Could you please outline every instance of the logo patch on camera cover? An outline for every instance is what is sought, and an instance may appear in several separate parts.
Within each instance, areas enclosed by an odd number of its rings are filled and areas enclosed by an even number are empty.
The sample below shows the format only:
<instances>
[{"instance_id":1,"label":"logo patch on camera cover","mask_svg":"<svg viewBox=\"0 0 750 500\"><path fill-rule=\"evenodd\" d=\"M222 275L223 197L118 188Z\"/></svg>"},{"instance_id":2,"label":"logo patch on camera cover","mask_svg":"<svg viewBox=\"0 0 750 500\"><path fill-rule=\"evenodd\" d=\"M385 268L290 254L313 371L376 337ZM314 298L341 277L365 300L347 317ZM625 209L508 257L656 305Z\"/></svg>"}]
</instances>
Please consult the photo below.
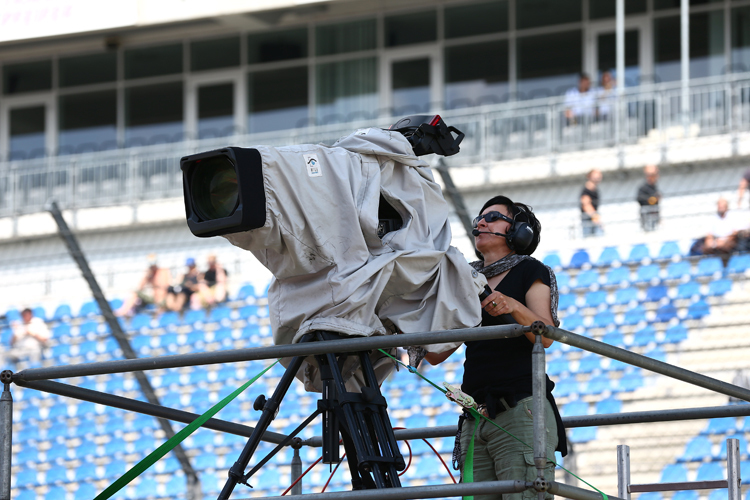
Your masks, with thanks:
<instances>
[{"instance_id":1,"label":"logo patch on camera cover","mask_svg":"<svg viewBox=\"0 0 750 500\"><path fill-rule=\"evenodd\" d=\"M310 177L317 177L322 176L322 172L321 168L320 163L316 155L308 154L303 155L306 165L309 178Z\"/></svg>"}]
</instances>

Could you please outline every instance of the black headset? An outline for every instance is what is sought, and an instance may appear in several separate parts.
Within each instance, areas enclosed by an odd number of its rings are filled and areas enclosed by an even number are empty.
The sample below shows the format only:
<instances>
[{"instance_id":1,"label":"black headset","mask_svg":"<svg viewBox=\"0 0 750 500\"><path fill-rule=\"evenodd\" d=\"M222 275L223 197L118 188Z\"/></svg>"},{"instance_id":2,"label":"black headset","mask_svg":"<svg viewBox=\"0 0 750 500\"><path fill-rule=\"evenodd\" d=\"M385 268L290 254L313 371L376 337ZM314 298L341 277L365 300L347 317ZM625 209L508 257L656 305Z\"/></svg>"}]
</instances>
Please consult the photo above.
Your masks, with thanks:
<instances>
[{"instance_id":1,"label":"black headset","mask_svg":"<svg viewBox=\"0 0 750 500\"><path fill-rule=\"evenodd\" d=\"M514 214L513 221L505 237L509 248L518 253L524 252L533 242L535 234L533 228L526 222L518 221L517 218L520 213L527 213L522 207L514 204L514 206L519 212L519 214Z\"/></svg>"}]
</instances>

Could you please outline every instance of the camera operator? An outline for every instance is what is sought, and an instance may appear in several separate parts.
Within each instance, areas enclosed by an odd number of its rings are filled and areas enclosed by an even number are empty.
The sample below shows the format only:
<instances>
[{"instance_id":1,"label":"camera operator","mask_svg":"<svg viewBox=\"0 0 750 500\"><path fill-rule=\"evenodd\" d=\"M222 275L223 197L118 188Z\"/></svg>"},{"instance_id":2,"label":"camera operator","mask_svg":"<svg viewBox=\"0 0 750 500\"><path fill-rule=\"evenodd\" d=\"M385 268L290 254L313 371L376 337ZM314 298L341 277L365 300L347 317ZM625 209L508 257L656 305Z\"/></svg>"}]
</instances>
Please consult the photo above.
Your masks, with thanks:
<instances>
[{"instance_id":1,"label":"camera operator","mask_svg":"<svg viewBox=\"0 0 750 500\"><path fill-rule=\"evenodd\" d=\"M516 323L529 326L535 321L557 325L558 291L553 271L531 256L538 245L541 225L529 207L503 196L496 196L485 203L478 217L474 220L476 249L483 259L471 264L485 276L493 292L482 301L482 325L499 325ZM517 338L467 342L462 389L479 404L478 411L525 443L533 444L532 393L532 350L535 337L531 332ZM473 481L516 480L533 481L537 476L532 450L485 420L479 421L477 430L475 420L466 413L460 417L454 460L458 460L463 479L467 451L473 436L474 446ZM547 456L553 458L555 449L567 454L567 446L560 416L551 393L555 385L548 378L546 412ZM520 223L526 223L533 231L533 239L525 245L520 245L514 236L518 234ZM501 496L504 500L536 499L536 491L527 492ZM453 351L438 354L428 353L426 358L432 365L444 361ZM554 464L548 463L545 475L549 481L554 479ZM501 495L476 496L476 500L500 500ZM544 348L551 346L552 340L543 338Z\"/></svg>"}]
</instances>

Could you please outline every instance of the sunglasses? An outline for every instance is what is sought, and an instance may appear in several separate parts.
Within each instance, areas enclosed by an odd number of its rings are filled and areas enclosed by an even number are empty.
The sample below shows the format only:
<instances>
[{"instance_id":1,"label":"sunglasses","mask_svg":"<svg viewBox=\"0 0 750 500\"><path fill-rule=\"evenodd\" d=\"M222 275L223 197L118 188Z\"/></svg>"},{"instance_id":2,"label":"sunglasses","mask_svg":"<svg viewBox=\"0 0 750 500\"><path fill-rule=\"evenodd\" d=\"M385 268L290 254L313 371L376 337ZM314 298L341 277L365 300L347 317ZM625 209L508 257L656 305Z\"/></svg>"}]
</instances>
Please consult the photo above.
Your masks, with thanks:
<instances>
[{"instance_id":1,"label":"sunglasses","mask_svg":"<svg viewBox=\"0 0 750 500\"><path fill-rule=\"evenodd\" d=\"M473 221L473 228L477 228L480 221L484 219L488 223L494 222L498 220L503 220L511 224L515 221L507 216L497 211L492 211L483 215L477 216Z\"/></svg>"}]
</instances>

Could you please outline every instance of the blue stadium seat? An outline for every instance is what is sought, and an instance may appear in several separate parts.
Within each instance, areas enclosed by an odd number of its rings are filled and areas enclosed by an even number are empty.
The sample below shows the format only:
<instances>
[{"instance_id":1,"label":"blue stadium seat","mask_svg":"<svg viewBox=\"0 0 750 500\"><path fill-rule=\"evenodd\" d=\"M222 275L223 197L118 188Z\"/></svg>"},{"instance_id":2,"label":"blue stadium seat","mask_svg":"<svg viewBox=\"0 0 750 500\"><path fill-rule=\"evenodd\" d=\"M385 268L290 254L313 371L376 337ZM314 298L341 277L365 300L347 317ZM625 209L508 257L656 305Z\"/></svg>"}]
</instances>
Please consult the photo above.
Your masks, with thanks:
<instances>
[{"instance_id":1,"label":"blue stadium seat","mask_svg":"<svg viewBox=\"0 0 750 500\"><path fill-rule=\"evenodd\" d=\"M619 288L615 293L613 304L616 305L627 305L638 300L638 289L635 287Z\"/></svg>"},{"instance_id":2,"label":"blue stadium seat","mask_svg":"<svg viewBox=\"0 0 750 500\"><path fill-rule=\"evenodd\" d=\"M97 446L95 442L89 441L85 441L81 444L73 448L74 452L76 458L80 460L86 458L93 457L97 455Z\"/></svg>"},{"instance_id":3,"label":"blue stadium seat","mask_svg":"<svg viewBox=\"0 0 750 500\"><path fill-rule=\"evenodd\" d=\"M595 440L597 427L577 427L570 430L568 435L568 439L573 443L583 443Z\"/></svg>"},{"instance_id":4,"label":"blue stadium seat","mask_svg":"<svg viewBox=\"0 0 750 500\"><path fill-rule=\"evenodd\" d=\"M644 353L644 356L657 360L657 361L666 362L666 354L664 350L658 347L656 347Z\"/></svg>"},{"instance_id":5,"label":"blue stadium seat","mask_svg":"<svg viewBox=\"0 0 750 500\"><path fill-rule=\"evenodd\" d=\"M617 330L613 330L606 333L602 338L602 342L615 346L619 347L623 347L625 344L625 339L623 334Z\"/></svg>"},{"instance_id":6,"label":"blue stadium seat","mask_svg":"<svg viewBox=\"0 0 750 500\"><path fill-rule=\"evenodd\" d=\"M621 392L628 392L633 391L643 386L644 382L643 377L638 371L633 371L635 372L625 373L619 380L617 386L617 390Z\"/></svg>"},{"instance_id":7,"label":"blue stadium seat","mask_svg":"<svg viewBox=\"0 0 750 500\"><path fill-rule=\"evenodd\" d=\"M633 339L632 345L638 347L642 347L647 345L650 343L655 341L655 329L649 325L635 332Z\"/></svg>"},{"instance_id":8,"label":"blue stadium seat","mask_svg":"<svg viewBox=\"0 0 750 500\"><path fill-rule=\"evenodd\" d=\"M17 463L25 464L36 464L39 460L39 456L38 450L34 446L29 444L29 445L24 447L16 456Z\"/></svg>"},{"instance_id":9,"label":"blue stadium seat","mask_svg":"<svg viewBox=\"0 0 750 500\"><path fill-rule=\"evenodd\" d=\"M579 313L574 313L564 317L561 324L562 328L569 330L574 330L579 327L583 325L583 318Z\"/></svg>"},{"instance_id":10,"label":"blue stadium seat","mask_svg":"<svg viewBox=\"0 0 750 500\"><path fill-rule=\"evenodd\" d=\"M8 309L5 314L6 318L6 320L10 323L15 322L19 322L21 321L21 317L20 312L16 309Z\"/></svg>"},{"instance_id":11,"label":"blue stadium seat","mask_svg":"<svg viewBox=\"0 0 750 500\"><path fill-rule=\"evenodd\" d=\"M61 340L66 340L70 337L71 333L71 329L69 323L62 323L55 326L52 330L52 334L53 338Z\"/></svg>"},{"instance_id":12,"label":"blue stadium seat","mask_svg":"<svg viewBox=\"0 0 750 500\"><path fill-rule=\"evenodd\" d=\"M225 306L217 306L211 310L206 321L210 323L215 322L220 322L231 319L231 309Z\"/></svg>"},{"instance_id":13,"label":"blue stadium seat","mask_svg":"<svg viewBox=\"0 0 750 500\"><path fill-rule=\"evenodd\" d=\"M709 495L707 500L724 500L727 496L727 492L722 490L723 489L716 489L712 491L711 491ZM746 498L747 500L747 495Z\"/></svg>"},{"instance_id":14,"label":"blue stadium seat","mask_svg":"<svg viewBox=\"0 0 750 500\"><path fill-rule=\"evenodd\" d=\"M609 414L620 413L622 410L622 401L612 396L599 401L595 407L595 414Z\"/></svg>"},{"instance_id":15,"label":"blue stadium seat","mask_svg":"<svg viewBox=\"0 0 750 500\"><path fill-rule=\"evenodd\" d=\"M37 472L36 468L30 468L21 470L16 476L15 484L19 486L30 487L40 484L37 478Z\"/></svg>"},{"instance_id":16,"label":"blue stadium seat","mask_svg":"<svg viewBox=\"0 0 750 500\"><path fill-rule=\"evenodd\" d=\"M690 282L679 285L677 289L676 299L691 299L695 297L699 297L701 294L700 288L700 284L696 282Z\"/></svg>"},{"instance_id":17,"label":"blue stadium seat","mask_svg":"<svg viewBox=\"0 0 750 500\"><path fill-rule=\"evenodd\" d=\"M89 480L98 479L97 474L97 468L95 463L88 462L84 462L75 469L75 480L79 482L83 482Z\"/></svg>"},{"instance_id":18,"label":"blue stadium seat","mask_svg":"<svg viewBox=\"0 0 750 500\"><path fill-rule=\"evenodd\" d=\"M570 274L564 271L560 271L555 273L557 283L559 289L563 289L570 286Z\"/></svg>"},{"instance_id":19,"label":"blue stadium seat","mask_svg":"<svg viewBox=\"0 0 750 500\"><path fill-rule=\"evenodd\" d=\"M246 320L251 317L258 317L258 307L255 305L247 305L240 308L238 312L239 319L244 319Z\"/></svg>"},{"instance_id":20,"label":"blue stadium seat","mask_svg":"<svg viewBox=\"0 0 750 500\"><path fill-rule=\"evenodd\" d=\"M606 328L611 326L615 324L615 314L608 310L599 312L595 315L592 322L592 326L596 328Z\"/></svg>"},{"instance_id":21,"label":"blue stadium seat","mask_svg":"<svg viewBox=\"0 0 750 500\"><path fill-rule=\"evenodd\" d=\"M243 301L249 298L255 298L255 290L252 284L245 284L239 289L238 294L236 298L238 300Z\"/></svg>"},{"instance_id":22,"label":"blue stadium seat","mask_svg":"<svg viewBox=\"0 0 750 500\"><path fill-rule=\"evenodd\" d=\"M214 341L222 343L222 344L227 343L231 343L233 339L233 329L228 327L222 327L214 332Z\"/></svg>"},{"instance_id":23,"label":"blue stadium seat","mask_svg":"<svg viewBox=\"0 0 750 500\"><path fill-rule=\"evenodd\" d=\"M182 321L182 325L193 325L205 321L205 310L188 310L184 315Z\"/></svg>"},{"instance_id":24,"label":"blue stadium seat","mask_svg":"<svg viewBox=\"0 0 750 500\"><path fill-rule=\"evenodd\" d=\"M193 465L197 470L201 471L209 469L216 469L217 465L218 457L214 453L203 450L196 456L193 461Z\"/></svg>"},{"instance_id":25,"label":"blue stadium seat","mask_svg":"<svg viewBox=\"0 0 750 500\"><path fill-rule=\"evenodd\" d=\"M205 332L200 329L196 329L188 333L186 341L187 345L195 346L196 344L205 342Z\"/></svg>"},{"instance_id":26,"label":"blue stadium seat","mask_svg":"<svg viewBox=\"0 0 750 500\"><path fill-rule=\"evenodd\" d=\"M98 305L94 299L90 301L86 302L82 305L80 310L77 317L88 317L95 316L101 313Z\"/></svg>"},{"instance_id":27,"label":"blue stadium seat","mask_svg":"<svg viewBox=\"0 0 750 500\"><path fill-rule=\"evenodd\" d=\"M617 247L605 247L596 262L596 266L608 267L612 265L621 261L621 258Z\"/></svg>"},{"instance_id":28,"label":"blue stadium seat","mask_svg":"<svg viewBox=\"0 0 750 500\"><path fill-rule=\"evenodd\" d=\"M90 334L98 334L99 327L100 323L93 321L84 321L79 327L79 336L86 336Z\"/></svg>"},{"instance_id":29,"label":"blue stadium seat","mask_svg":"<svg viewBox=\"0 0 750 500\"><path fill-rule=\"evenodd\" d=\"M567 378L557 383L553 392L558 397L564 397L573 395L579 393L579 384L577 381Z\"/></svg>"},{"instance_id":30,"label":"blue stadium seat","mask_svg":"<svg viewBox=\"0 0 750 500\"><path fill-rule=\"evenodd\" d=\"M605 285L619 285L628 282L630 279L630 272L627 267L623 266L623 267L614 268L607 272L605 279Z\"/></svg>"},{"instance_id":31,"label":"blue stadium seat","mask_svg":"<svg viewBox=\"0 0 750 500\"><path fill-rule=\"evenodd\" d=\"M576 304L576 294L560 294L558 301L558 309L563 311L575 306Z\"/></svg>"},{"instance_id":32,"label":"blue stadium seat","mask_svg":"<svg viewBox=\"0 0 750 500\"><path fill-rule=\"evenodd\" d=\"M668 241L664 242L659 251L656 259L671 259L676 256L680 256L681 252L678 244L674 241Z\"/></svg>"},{"instance_id":33,"label":"blue stadium seat","mask_svg":"<svg viewBox=\"0 0 750 500\"><path fill-rule=\"evenodd\" d=\"M714 418L710 419L706 428L700 434L733 434L736 430L736 418L732 417L727 417L723 418Z\"/></svg>"},{"instance_id":34,"label":"blue stadium seat","mask_svg":"<svg viewBox=\"0 0 750 500\"><path fill-rule=\"evenodd\" d=\"M555 253L546 254L542 261L544 264L554 269L561 268L562 264L559 254Z\"/></svg>"},{"instance_id":35,"label":"blue stadium seat","mask_svg":"<svg viewBox=\"0 0 750 500\"><path fill-rule=\"evenodd\" d=\"M209 391L205 389L196 389L198 390L193 390L190 394L188 405L196 409L197 412L202 413L210 408L211 404L209 400Z\"/></svg>"},{"instance_id":36,"label":"blue stadium seat","mask_svg":"<svg viewBox=\"0 0 750 500\"><path fill-rule=\"evenodd\" d=\"M157 490L158 484L156 480L152 477L144 477L136 486L135 490L137 498L150 498L154 497Z\"/></svg>"},{"instance_id":37,"label":"blue stadium seat","mask_svg":"<svg viewBox=\"0 0 750 500\"><path fill-rule=\"evenodd\" d=\"M731 290L733 282L729 279L719 279L709 283L708 296L723 296Z\"/></svg>"},{"instance_id":38,"label":"blue stadium seat","mask_svg":"<svg viewBox=\"0 0 750 500\"><path fill-rule=\"evenodd\" d=\"M229 366L223 366L219 371L217 375L217 381L221 382L225 382L239 379L238 378L237 375L236 367L227 365ZM252 387L255 389L261 381L260 380Z\"/></svg>"},{"instance_id":39,"label":"blue stadium seat","mask_svg":"<svg viewBox=\"0 0 750 500\"><path fill-rule=\"evenodd\" d=\"M136 352L142 355L146 355L151 351L151 347L152 337L149 335L137 335L130 340L131 346Z\"/></svg>"},{"instance_id":40,"label":"blue stadium seat","mask_svg":"<svg viewBox=\"0 0 750 500\"><path fill-rule=\"evenodd\" d=\"M582 394L592 395L596 395L611 389L612 383L607 376L602 374L602 375L593 376L586 384Z\"/></svg>"},{"instance_id":41,"label":"blue stadium seat","mask_svg":"<svg viewBox=\"0 0 750 500\"><path fill-rule=\"evenodd\" d=\"M68 448L65 446L57 446L49 449L46 453L47 461L50 462L57 462L68 459Z\"/></svg>"},{"instance_id":42,"label":"blue stadium seat","mask_svg":"<svg viewBox=\"0 0 750 500\"><path fill-rule=\"evenodd\" d=\"M748 443L746 439L743 435L739 434L740 435L736 435L728 436L734 439L738 439L739 443L739 452L741 460L747 459L748 455ZM722 439L719 454L713 458L720 460L726 460L727 456L727 443L726 439Z\"/></svg>"},{"instance_id":43,"label":"blue stadium seat","mask_svg":"<svg viewBox=\"0 0 750 500\"><path fill-rule=\"evenodd\" d=\"M23 409L21 413L21 420L25 422L27 421L36 422L41 420L38 406L34 405L30 405Z\"/></svg>"},{"instance_id":44,"label":"blue stadium seat","mask_svg":"<svg viewBox=\"0 0 750 500\"><path fill-rule=\"evenodd\" d=\"M52 318L53 321L68 321L72 317L72 313L70 305L65 303L58 305L54 312Z\"/></svg>"},{"instance_id":45,"label":"blue stadium seat","mask_svg":"<svg viewBox=\"0 0 750 500\"><path fill-rule=\"evenodd\" d=\"M44 321L48 320L45 308L41 306L37 306L32 308L32 312L34 317L36 317L40 318Z\"/></svg>"},{"instance_id":46,"label":"blue stadium seat","mask_svg":"<svg viewBox=\"0 0 750 500\"><path fill-rule=\"evenodd\" d=\"M677 491L672 497L672 500L699 500L699 495L697 491L692 490L688 491L689 490Z\"/></svg>"},{"instance_id":47,"label":"blue stadium seat","mask_svg":"<svg viewBox=\"0 0 750 500\"><path fill-rule=\"evenodd\" d=\"M595 269L590 269L581 272L577 275L575 285L573 288L578 289L583 289L591 287L593 285L598 283L599 278L599 274Z\"/></svg>"},{"instance_id":48,"label":"blue stadium seat","mask_svg":"<svg viewBox=\"0 0 750 500\"><path fill-rule=\"evenodd\" d=\"M67 475L67 467L58 465L54 465L51 469L47 471L45 478L45 483L51 485L65 483L69 482Z\"/></svg>"},{"instance_id":49,"label":"blue stadium seat","mask_svg":"<svg viewBox=\"0 0 750 500\"><path fill-rule=\"evenodd\" d=\"M627 259L626 258L626 262L630 263L641 262L642 260L650 257L650 252L648 248L645 244L637 244L632 247Z\"/></svg>"},{"instance_id":50,"label":"blue stadium seat","mask_svg":"<svg viewBox=\"0 0 750 500\"><path fill-rule=\"evenodd\" d=\"M730 274L740 274L745 273L747 269L750 269L750 254L743 254L741 255L735 255L731 257L727 265L726 271Z\"/></svg>"},{"instance_id":51,"label":"blue stadium seat","mask_svg":"<svg viewBox=\"0 0 750 500\"><path fill-rule=\"evenodd\" d=\"M627 325L635 325L641 322L646 321L646 312L644 306L639 305L626 311L622 320L622 324Z\"/></svg>"},{"instance_id":52,"label":"blue stadium seat","mask_svg":"<svg viewBox=\"0 0 750 500\"><path fill-rule=\"evenodd\" d=\"M585 293L585 305L588 307L592 307L597 308L601 305L606 303L607 297L606 291L600 290L598 291L593 291Z\"/></svg>"},{"instance_id":53,"label":"blue stadium seat","mask_svg":"<svg viewBox=\"0 0 750 500\"><path fill-rule=\"evenodd\" d=\"M687 319L692 319L696 320L701 319L706 316L710 313L710 305L703 300L698 300L689 306L686 316Z\"/></svg>"},{"instance_id":54,"label":"blue stadium seat","mask_svg":"<svg viewBox=\"0 0 750 500\"><path fill-rule=\"evenodd\" d=\"M115 311L120 308L123 304L123 300L118 298L116 298L108 301L111 309Z\"/></svg>"},{"instance_id":55,"label":"blue stadium seat","mask_svg":"<svg viewBox=\"0 0 750 500\"><path fill-rule=\"evenodd\" d=\"M132 319L128 328L129 331L134 331L138 332L145 328L150 328L152 319L148 314L142 313L140 314L136 314Z\"/></svg>"},{"instance_id":56,"label":"blue stadium seat","mask_svg":"<svg viewBox=\"0 0 750 500\"><path fill-rule=\"evenodd\" d=\"M638 498L638 500L663 500L663 497L661 493L657 492L645 492L647 493L642 493Z\"/></svg>"},{"instance_id":57,"label":"blue stadium seat","mask_svg":"<svg viewBox=\"0 0 750 500\"><path fill-rule=\"evenodd\" d=\"M675 306L671 304L665 304L657 309L655 318L655 322L668 322L677 317L677 310Z\"/></svg>"},{"instance_id":58,"label":"blue stadium seat","mask_svg":"<svg viewBox=\"0 0 750 500\"><path fill-rule=\"evenodd\" d=\"M679 324L672 326L666 330L664 341L666 343L677 343L687 339L688 335L688 330L684 325Z\"/></svg>"},{"instance_id":59,"label":"blue stadium seat","mask_svg":"<svg viewBox=\"0 0 750 500\"><path fill-rule=\"evenodd\" d=\"M66 402L59 400L50 409L49 413L47 417L50 420L61 420L68 417L68 407ZM63 427L60 424L56 424L52 427Z\"/></svg>"},{"instance_id":60,"label":"blue stadium seat","mask_svg":"<svg viewBox=\"0 0 750 500\"><path fill-rule=\"evenodd\" d=\"M587 251L583 249L578 249L572 256L568 267L579 269L584 265L590 263L590 257Z\"/></svg>"},{"instance_id":61,"label":"blue stadium seat","mask_svg":"<svg viewBox=\"0 0 750 500\"><path fill-rule=\"evenodd\" d=\"M53 358L62 361L66 359L70 356L70 350L71 346L67 343L62 343L52 347L51 353Z\"/></svg>"},{"instance_id":62,"label":"blue stadium seat","mask_svg":"<svg viewBox=\"0 0 750 500\"><path fill-rule=\"evenodd\" d=\"M44 497L44 500L60 500L66 498L66 492L64 488L60 486L56 486L51 488L50 488Z\"/></svg>"},{"instance_id":63,"label":"blue stadium seat","mask_svg":"<svg viewBox=\"0 0 750 500\"><path fill-rule=\"evenodd\" d=\"M166 484L166 489L173 498L184 498L187 491L187 483L186 479L184 475L174 475Z\"/></svg>"},{"instance_id":64,"label":"blue stadium seat","mask_svg":"<svg viewBox=\"0 0 750 500\"><path fill-rule=\"evenodd\" d=\"M560 357L550 361L547 364L547 374L551 376L557 376L570 371L569 363L564 357Z\"/></svg>"},{"instance_id":65,"label":"blue stadium seat","mask_svg":"<svg viewBox=\"0 0 750 500\"><path fill-rule=\"evenodd\" d=\"M660 270L659 266L655 264L651 264L647 265L643 265L638 268L636 274L635 283L646 283L651 282L654 280L658 280L659 276Z\"/></svg>"},{"instance_id":66,"label":"blue stadium seat","mask_svg":"<svg viewBox=\"0 0 750 500\"><path fill-rule=\"evenodd\" d=\"M178 334L174 332L169 332L156 337L156 340L158 347L170 351L176 351L178 344Z\"/></svg>"},{"instance_id":67,"label":"blue stadium seat","mask_svg":"<svg viewBox=\"0 0 750 500\"><path fill-rule=\"evenodd\" d=\"M74 495L74 500L88 500L97 496L97 490L93 483L84 483L78 485Z\"/></svg>"},{"instance_id":68,"label":"blue stadium seat","mask_svg":"<svg viewBox=\"0 0 750 500\"><path fill-rule=\"evenodd\" d=\"M18 494L15 498L14 500L36 500L37 498L36 492L32 489L21 489Z\"/></svg>"},{"instance_id":69,"label":"blue stadium seat","mask_svg":"<svg viewBox=\"0 0 750 500\"><path fill-rule=\"evenodd\" d=\"M589 406L587 402L581 401L573 401L565 404L560 410L560 414L564 417L577 416L588 415L589 411Z\"/></svg>"},{"instance_id":70,"label":"blue stadium seat","mask_svg":"<svg viewBox=\"0 0 750 500\"><path fill-rule=\"evenodd\" d=\"M724 267L721 258L717 257L703 257L698 263L695 275L699 277L704 276L711 276L717 273L722 274Z\"/></svg>"},{"instance_id":71,"label":"blue stadium seat","mask_svg":"<svg viewBox=\"0 0 750 500\"><path fill-rule=\"evenodd\" d=\"M596 370L601 368L601 356L593 353L588 353L583 356L580 360L579 367L576 373L590 373Z\"/></svg>"},{"instance_id":72,"label":"blue stadium seat","mask_svg":"<svg viewBox=\"0 0 750 500\"><path fill-rule=\"evenodd\" d=\"M741 483L746 484L750 483L750 462L746 461L741 461L740 466L740 477L742 478Z\"/></svg>"},{"instance_id":73,"label":"blue stadium seat","mask_svg":"<svg viewBox=\"0 0 750 500\"><path fill-rule=\"evenodd\" d=\"M668 464L662 471L660 482L662 483L687 482L687 470L685 466L681 464Z\"/></svg>"},{"instance_id":74,"label":"blue stadium seat","mask_svg":"<svg viewBox=\"0 0 750 500\"><path fill-rule=\"evenodd\" d=\"M677 458L679 462L699 461L703 461L704 458L712 456L712 443L707 437L701 436L697 436L688 442L685 450L681 457Z\"/></svg>"},{"instance_id":75,"label":"blue stadium seat","mask_svg":"<svg viewBox=\"0 0 750 500\"><path fill-rule=\"evenodd\" d=\"M10 344L10 340L13 335L12 329L8 328L3 328L1 329L0 330L0 345L7 346Z\"/></svg>"},{"instance_id":76,"label":"blue stadium seat","mask_svg":"<svg viewBox=\"0 0 750 500\"><path fill-rule=\"evenodd\" d=\"M679 280L686 276L689 276L691 272L691 266L690 261L682 260L683 261L673 262L668 265L666 271L666 279L673 280Z\"/></svg>"},{"instance_id":77,"label":"blue stadium seat","mask_svg":"<svg viewBox=\"0 0 750 500\"><path fill-rule=\"evenodd\" d=\"M724 468L720 463L716 462L708 462L700 465L698 469L696 477L696 481L709 481L725 479L725 475Z\"/></svg>"},{"instance_id":78,"label":"blue stadium seat","mask_svg":"<svg viewBox=\"0 0 750 500\"><path fill-rule=\"evenodd\" d=\"M652 286L647 289L645 298L645 302L658 302L667 297L668 293L668 287L663 285L655 285L657 286Z\"/></svg>"},{"instance_id":79,"label":"blue stadium seat","mask_svg":"<svg viewBox=\"0 0 750 500\"><path fill-rule=\"evenodd\" d=\"M180 322L178 313L173 311L169 311L164 313L159 316L158 321L158 328L172 328L178 326Z\"/></svg>"},{"instance_id":80,"label":"blue stadium seat","mask_svg":"<svg viewBox=\"0 0 750 500\"><path fill-rule=\"evenodd\" d=\"M189 377L189 383L192 385L197 385L204 382L208 382L209 378L208 376L209 372L205 367L201 366L196 366L191 370Z\"/></svg>"},{"instance_id":81,"label":"blue stadium seat","mask_svg":"<svg viewBox=\"0 0 750 500\"><path fill-rule=\"evenodd\" d=\"M114 438L108 442L104 446L104 450L106 455L113 458L118 457L126 453L126 443L122 439Z\"/></svg>"}]
</instances>

